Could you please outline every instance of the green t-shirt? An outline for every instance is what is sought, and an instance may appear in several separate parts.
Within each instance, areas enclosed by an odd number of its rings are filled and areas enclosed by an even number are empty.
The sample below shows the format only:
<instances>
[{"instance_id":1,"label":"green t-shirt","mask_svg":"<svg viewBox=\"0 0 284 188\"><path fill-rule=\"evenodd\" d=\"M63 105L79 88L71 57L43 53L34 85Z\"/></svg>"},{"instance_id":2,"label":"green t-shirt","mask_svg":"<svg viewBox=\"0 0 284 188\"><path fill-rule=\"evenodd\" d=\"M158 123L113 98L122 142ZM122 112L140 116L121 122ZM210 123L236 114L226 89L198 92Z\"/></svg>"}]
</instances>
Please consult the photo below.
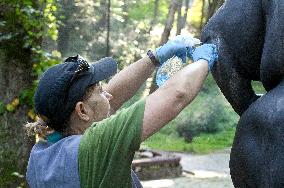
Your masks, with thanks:
<instances>
[{"instance_id":1,"label":"green t-shirt","mask_svg":"<svg viewBox=\"0 0 284 188\"><path fill-rule=\"evenodd\" d=\"M80 182L82 188L127 188L132 186L131 181L131 163L133 159L135 151L139 149L141 141L141 135L145 104L145 98L132 105L128 108L122 110L116 114L102 121L95 123L89 128L85 132L80 141L78 158Z\"/></svg>"}]
</instances>

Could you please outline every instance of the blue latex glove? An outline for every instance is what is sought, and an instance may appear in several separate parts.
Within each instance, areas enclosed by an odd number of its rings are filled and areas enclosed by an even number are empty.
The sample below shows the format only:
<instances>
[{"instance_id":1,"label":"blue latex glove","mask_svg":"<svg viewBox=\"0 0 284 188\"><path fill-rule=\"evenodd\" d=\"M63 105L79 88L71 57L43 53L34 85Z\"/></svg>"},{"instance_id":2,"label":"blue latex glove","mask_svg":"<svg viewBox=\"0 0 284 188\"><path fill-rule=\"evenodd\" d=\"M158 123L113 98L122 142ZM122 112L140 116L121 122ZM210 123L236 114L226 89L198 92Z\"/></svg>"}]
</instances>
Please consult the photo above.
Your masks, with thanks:
<instances>
[{"instance_id":1,"label":"blue latex glove","mask_svg":"<svg viewBox=\"0 0 284 188\"><path fill-rule=\"evenodd\" d=\"M181 58L183 63L186 63L186 57L191 58L193 49L192 47L194 44L193 39L194 41L193 37L184 35L179 35L174 38L175 39L170 40L165 44L161 46L156 49L156 56L160 63L160 65L161 65L169 59L173 57L174 56Z\"/></svg>"},{"instance_id":2,"label":"blue latex glove","mask_svg":"<svg viewBox=\"0 0 284 188\"><path fill-rule=\"evenodd\" d=\"M195 62L199 60L199 59L203 59L208 61L209 70L210 72L214 64L217 60L218 58L218 54L216 45L212 44L203 44L195 49L192 55L193 61Z\"/></svg>"}]
</instances>

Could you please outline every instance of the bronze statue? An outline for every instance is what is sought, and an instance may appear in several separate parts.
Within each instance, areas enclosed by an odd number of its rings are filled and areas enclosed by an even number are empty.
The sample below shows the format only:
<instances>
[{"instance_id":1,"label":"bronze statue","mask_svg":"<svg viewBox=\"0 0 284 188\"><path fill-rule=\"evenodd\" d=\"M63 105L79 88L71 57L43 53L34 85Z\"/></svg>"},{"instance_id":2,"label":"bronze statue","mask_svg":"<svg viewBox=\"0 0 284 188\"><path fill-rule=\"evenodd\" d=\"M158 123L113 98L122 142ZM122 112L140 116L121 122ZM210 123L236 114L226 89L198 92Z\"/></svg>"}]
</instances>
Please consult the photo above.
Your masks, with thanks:
<instances>
[{"instance_id":1,"label":"bronze statue","mask_svg":"<svg viewBox=\"0 0 284 188\"><path fill-rule=\"evenodd\" d=\"M241 116L237 127L233 146L231 151L230 164L231 176L235 187L240 188L273 188L284 187L284 1L274 0L227 0L223 5L209 21L203 30L201 38L203 42L213 42L218 46L219 56L219 60L214 66L212 73L219 87L236 112ZM256 95L252 88L251 83L252 80L261 81L267 92L261 97Z\"/></svg>"}]
</instances>

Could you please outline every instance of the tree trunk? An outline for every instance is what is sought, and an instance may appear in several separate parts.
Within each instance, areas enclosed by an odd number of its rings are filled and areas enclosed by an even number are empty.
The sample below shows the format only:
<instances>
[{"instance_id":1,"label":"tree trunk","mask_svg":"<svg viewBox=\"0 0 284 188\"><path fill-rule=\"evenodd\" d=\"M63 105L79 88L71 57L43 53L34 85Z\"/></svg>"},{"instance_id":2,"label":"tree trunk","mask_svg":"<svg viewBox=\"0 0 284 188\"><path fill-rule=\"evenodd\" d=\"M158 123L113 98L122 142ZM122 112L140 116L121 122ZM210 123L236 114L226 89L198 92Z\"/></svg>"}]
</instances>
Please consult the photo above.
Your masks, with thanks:
<instances>
[{"instance_id":1,"label":"tree trunk","mask_svg":"<svg viewBox=\"0 0 284 188\"><path fill-rule=\"evenodd\" d=\"M128 13L128 0L124 0L123 9L123 18L124 22L123 23L124 27L127 27L128 21L129 20Z\"/></svg>"},{"instance_id":2,"label":"tree trunk","mask_svg":"<svg viewBox=\"0 0 284 188\"><path fill-rule=\"evenodd\" d=\"M189 0L185 0L185 9L184 16L183 16L181 28L184 28L186 24L188 11L189 9Z\"/></svg>"},{"instance_id":3,"label":"tree trunk","mask_svg":"<svg viewBox=\"0 0 284 188\"><path fill-rule=\"evenodd\" d=\"M224 2L224 0L208 0L208 8L207 12L206 21L205 23L207 23L209 20L214 14L217 10Z\"/></svg>"},{"instance_id":4,"label":"tree trunk","mask_svg":"<svg viewBox=\"0 0 284 188\"><path fill-rule=\"evenodd\" d=\"M203 23L205 22L203 22L205 14L205 0L202 0L202 3L201 16L199 28L200 33L202 29L203 27Z\"/></svg>"},{"instance_id":5,"label":"tree trunk","mask_svg":"<svg viewBox=\"0 0 284 188\"><path fill-rule=\"evenodd\" d=\"M178 2L177 9L178 14L177 21L177 28L176 35L179 35L181 33L182 27L182 18L183 20L182 14L183 0L179 0Z\"/></svg>"},{"instance_id":6,"label":"tree trunk","mask_svg":"<svg viewBox=\"0 0 284 188\"><path fill-rule=\"evenodd\" d=\"M69 50L70 33L74 28L73 24L75 23L71 21L72 19L72 15L75 9L74 8L74 4L73 0L64 0L59 2L61 2L62 11L61 11L64 17L61 21L62 23L58 29L58 38L57 47L58 51L62 54L63 57L67 55Z\"/></svg>"},{"instance_id":7,"label":"tree trunk","mask_svg":"<svg viewBox=\"0 0 284 188\"><path fill-rule=\"evenodd\" d=\"M156 23L157 22L157 18L159 10L159 0L155 0L154 5L154 10L153 19L150 23L150 27L148 31L148 33L150 33L153 27Z\"/></svg>"},{"instance_id":8,"label":"tree trunk","mask_svg":"<svg viewBox=\"0 0 284 188\"><path fill-rule=\"evenodd\" d=\"M181 30L186 27L185 26L187 18L187 17L189 6L189 0L185 0L185 9L183 17L181 14L182 6L183 1L180 1L180 3L178 7L178 14L177 29L177 35L181 34Z\"/></svg>"},{"instance_id":9,"label":"tree trunk","mask_svg":"<svg viewBox=\"0 0 284 188\"><path fill-rule=\"evenodd\" d=\"M95 31L100 30L104 30L107 24L107 18L108 6L107 2L109 1L104 0L100 0L100 5L98 11L101 16L99 20L95 25L94 29Z\"/></svg>"},{"instance_id":10,"label":"tree trunk","mask_svg":"<svg viewBox=\"0 0 284 188\"><path fill-rule=\"evenodd\" d=\"M110 10L111 4L111 0L108 0L107 11L107 30L106 45L106 57L110 56L109 55L110 49L110 14L111 14Z\"/></svg>"},{"instance_id":11,"label":"tree trunk","mask_svg":"<svg viewBox=\"0 0 284 188\"><path fill-rule=\"evenodd\" d=\"M4 3L0 5L0 17L6 27L1 27L1 36L9 36L4 39L0 38L0 101L2 104L0 115L0 187L10 188L11 187L17 187L21 184L26 182L24 177L12 175L13 172L17 172L22 175L25 175L29 154L33 143L26 136L23 126L28 120L27 115L29 107L22 100L20 104L16 104L14 99L18 99L21 92L25 89L30 88L34 79L32 75L32 67L33 67L31 47L23 47L25 43L25 39L27 36L26 30L15 14L15 4ZM3 103L6 107L7 104L14 107L14 111L3 108ZM42 41L42 39L38 39L37 42L39 45Z\"/></svg>"},{"instance_id":12,"label":"tree trunk","mask_svg":"<svg viewBox=\"0 0 284 188\"><path fill-rule=\"evenodd\" d=\"M18 178L11 175L13 172L17 172L23 175L25 175L29 154L32 144L25 135L23 128L23 125L28 121L27 116L28 108L25 104L21 104L16 108L15 112L10 112L6 111L2 114L0 114L0 177L0 187L17 187L21 182L25 182L23 178ZM1 56L0 63L0 100L5 104L11 103L15 98L19 97L19 93L23 90L28 88L31 84L33 79L31 75L32 67L30 50L21 48L23 45L21 36L16 40L10 41L0 44L1 47L0 52Z\"/></svg>"},{"instance_id":13,"label":"tree trunk","mask_svg":"<svg viewBox=\"0 0 284 188\"><path fill-rule=\"evenodd\" d=\"M162 45L166 43L167 42L170 35L171 30L173 26L174 19L175 13L177 9L177 0L171 0L171 4L170 5L168 14L167 19L166 21L164 30L161 38L160 45Z\"/></svg>"}]
</instances>

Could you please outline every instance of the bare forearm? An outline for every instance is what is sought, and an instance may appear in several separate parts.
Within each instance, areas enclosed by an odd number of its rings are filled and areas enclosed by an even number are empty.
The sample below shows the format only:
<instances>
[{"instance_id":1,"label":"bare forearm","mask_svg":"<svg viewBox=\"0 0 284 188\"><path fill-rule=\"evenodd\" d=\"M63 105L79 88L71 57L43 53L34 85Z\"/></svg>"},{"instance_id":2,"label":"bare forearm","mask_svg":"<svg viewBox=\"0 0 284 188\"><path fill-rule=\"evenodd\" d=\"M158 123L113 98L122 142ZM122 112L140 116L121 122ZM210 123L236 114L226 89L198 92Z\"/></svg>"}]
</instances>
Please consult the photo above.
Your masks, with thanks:
<instances>
[{"instance_id":1,"label":"bare forearm","mask_svg":"<svg viewBox=\"0 0 284 188\"><path fill-rule=\"evenodd\" d=\"M115 111L119 108L120 108L122 104L132 97L146 80L153 72L155 70L155 66L154 65L146 55L145 57L130 65L122 70L112 78L109 82L104 88L106 91L113 95L113 99L110 102L113 111Z\"/></svg>"},{"instance_id":2,"label":"bare forearm","mask_svg":"<svg viewBox=\"0 0 284 188\"><path fill-rule=\"evenodd\" d=\"M166 86L166 83L165 85L166 89L170 90L172 90L168 92L175 92L175 91L179 93L181 99L182 99L181 103L184 107L188 105L195 97L198 93L202 86L204 81L208 74L208 65L207 61L201 59L199 61L189 65L183 69L177 74L175 75L173 79L169 80L169 81Z\"/></svg>"},{"instance_id":3,"label":"bare forearm","mask_svg":"<svg viewBox=\"0 0 284 188\"><path fill-rule=\"evenodd\" d=\"M208 64L205 60L200 60L190 65L189 65L180 71L166 82L165 85L149 96L147 97L144 115L142 136L142 140L144 140L156 132L160 129L179 114L181 110L189 104L195 97L199 91L205 79L208 74Z\"/></svg>"}]
</instances>

